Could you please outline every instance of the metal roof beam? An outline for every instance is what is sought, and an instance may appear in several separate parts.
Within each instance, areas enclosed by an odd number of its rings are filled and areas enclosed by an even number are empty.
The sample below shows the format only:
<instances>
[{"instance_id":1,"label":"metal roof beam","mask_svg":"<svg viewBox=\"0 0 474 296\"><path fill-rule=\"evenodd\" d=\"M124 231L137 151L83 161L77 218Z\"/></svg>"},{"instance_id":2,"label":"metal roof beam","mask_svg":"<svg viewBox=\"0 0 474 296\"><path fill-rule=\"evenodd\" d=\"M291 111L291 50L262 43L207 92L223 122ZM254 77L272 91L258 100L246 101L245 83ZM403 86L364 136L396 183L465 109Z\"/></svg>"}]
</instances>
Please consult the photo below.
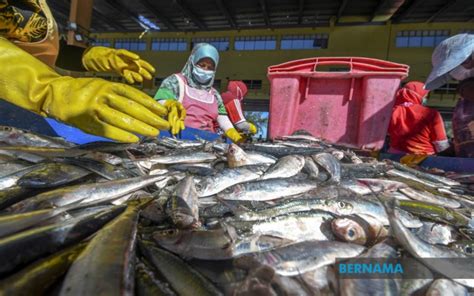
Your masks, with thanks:
<instances>
[{"instance_id":1,"label":"metal roof beam","mask_svg":"<svg viewBox=\"0 0 474 296\"><path fill-rule=\"evenodd\" d=\"M336 20L335 22L337 23L342 15L344 10L348 3L348 0L343 0L339 8L337 13Z\"/></svg>"},{"instance_id":2,"label":"metal roof beam","mask_svg":"<svg viewBox=\"0 0 474 296\"><path fill-rule=\"evenodd\" d=\"M129 17L136 23L137 23L141 28L143 24L142 23L139 19L137 15L132 12L125 6L123 4L121 1L122 0L105 0L108 4L114 8L114 9L122 14L126 15Z\"/></svg>"},{"instance_id":3,"label":"metal roof beam","mask_svg":"<svg viewBox=\"0 0 474 296\"><path fill-rule=\"evenodd\" d=\"M457 0L448 0L448 2L441 8L430 17L426 22L429 23L431 22L439 16L448 10L454 5L456 4Z\"/></svg>"},{"instance_id":4,"label":"metal roof beam","mask_svg":"<svg viewBox=\"0 0 474 296\"><path fill-rule=\"evenodd\" d=\"M264 18L265 24L266 26L270 26L270 20L267 8L266 1L264 0L259 0L260 7L261 7Z\"/></svg>"},{"instance_id":5,"label":"metal roof beam","mask_svg":"<svg viewBox=\"0 0 474 296\"><path fill-rule=\"evenodd\" d=\"M413 0L413 1L398 17L397 15L396 21L398 22L407 17L425 0Z\"/></svg>"},{"instance_id":6,"label":"metal roof beam","mask_svg":"<svg viewBox=\"0 0 474 296\"><path fill-rule=\"evenodd\" d=\"M93 9L93 13L95 13L100 19L99 23L103 23L101 22L104 21L109 25L112 27L114 27L117 29L125 31L128 30L123 25L108 17L102 13L94 6ZM105 26L101 24L104 28Z\"/></svg>"},{"instance_id":7,"label":"metal roof beam","mask_svg":"<svg viewBox=\"0 0 474 296\"><path fill-rule=\"evenodd\" d=\"M225 5L223 1L224 0L216 0L217 5L222 13L223 13L230 25L233 29L237 28L236 22L234 20L228 9Z\"/></svg>"},{"instance_id":8,"label":"metal roof beam","mask_svg":"<svg viewBox=\"0 0 474 296\"><path fill-rule=\"evenodd\" d=\"M191 19L194 24L199 28L204 30L207 29L207 26L193 13L191 11L184 2L183 0L175 0L174 2L187 17Z\"/></svg>"},{"instance_id":9,"label":"metal roof beam","mask_svg":"<svg viewBox=\"0 0 474 296\"><path fill-rule=\"evenodd\" d=\"M299 0L299 5L298 20L298 24L301 24L303 19L304 6L305 2L304 0Z\"/></svg>"},{"instance_id":10,"label":"metal roof beam","mask_svg":"<svg viewBox=\"0 0 474 296\"><path fill-rule=\"evenodd\" d=\"M177 30L177 29L176 25L173 24L170 19L169 19L163 15L151 4L149 0L139 0L142 5L148 10L152 13L153 13L156 18L161 22L166 25L167 28L173 30Z\"/></svg>"}]
</instances>

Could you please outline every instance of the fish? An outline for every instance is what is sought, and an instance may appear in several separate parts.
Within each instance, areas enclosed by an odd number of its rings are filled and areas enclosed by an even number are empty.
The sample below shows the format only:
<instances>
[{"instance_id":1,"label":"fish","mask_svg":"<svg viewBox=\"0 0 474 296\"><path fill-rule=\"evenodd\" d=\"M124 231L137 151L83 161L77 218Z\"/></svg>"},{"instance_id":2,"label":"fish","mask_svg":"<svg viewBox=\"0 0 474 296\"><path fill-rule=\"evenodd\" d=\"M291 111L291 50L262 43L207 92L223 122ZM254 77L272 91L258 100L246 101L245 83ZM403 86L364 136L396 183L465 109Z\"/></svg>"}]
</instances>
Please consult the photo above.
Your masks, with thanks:
<instances>
[{"instance_id":1,"label":"fish","mask_svg":"<svg viewBox=\"0 0 474 296\"><path fill-rule=\"evenodd\" d=\"M199 197L205 197L209 196L214 195L234 185L251 181L259 179L263 174L265 172L266 166L260 165L253 165L251 166L240 166L242 167L224 169L210 176L201 178L201 180L196 184L196 188L198 192Z\"/></svg>"},{"instance_id":2,"label":"fish","mask_svg":"<svg viewBox=\"0 0 474 296\"><path fill-rule=\"evenodd\" d=\"M62 160L64 163L76 166L84 169L94 173L108 180L115 180L133 177L138 176L135 174L131 172L133 171L121 167L112 165L108 163L92 159L81 157L83 158L79 158L69 157L71 158L66 158Z\"/></svg>"},{"instance_id":3,"label":"fish","mask_svg":"<svg viewBox=\"0 0 474 296\"><path fill-rule=\"evenodd\" d=\"M385 163L377 163L373 164L367 163L341 163L341 178L355 178L353 179L362 178L380 178L384 176L386 172L389 168Z\"/></svg>"},{"instance_id":4,"label":"fish","mask_svg":"<svg viewBox=\"0 0 474 296\"><path fill-rule=\"evenodd\" d=\"M436 279L430 286L428 290L425 295L428 296L466 296L470 295L465 287L451 280L447 279Z\"/></svg>"},{"instance_id":5,"label":"fish","mask_svg":"<svg viewBox=\"0 0 474 296\"><path fill-rule=\"evenodd\" d=\"M305 156L305 164L302 171L310 177L308 178L317 179L319 174L319 170L318 166L314 163L313 159L309 156Z\"/></svg>"},{"instance_id":6,"label":"fish","mask_svg":"<svg viewBox=\"0 0 474 296\"><path fill-rule=\"evenodd\" d=\"M278 216L270 217L264 220L256 221L239 221L237 220L226 222L234 228L238 234L243 233L256 234L277 237L299 242L306 240L335 240L331 232L329 222L333 219L333 215L329 213L320 211L309 211L305 212L296 212L289 214Z\"/></svg>"},{"instance_id":7,"label":"fish","mask_svg":"<svg viewBox=\"0 0 474 296\"><path fill-rule=\"evenodd\" d=\"M170 196L164 195L154 198L140 213L141 218L144 218L155 223L160 224L165 221L169 217L167 213L166 212L166 206Z\"/></svg>"},{"instance_id":8,"label":"fish","mask_svg":"<svg viewBox=\"0 0 474 296\"><path fill-rule=\"evenodd\" d=\"M112 200L116 198L127 194L154 183L165 178L162 176L142 176L144 177L139 177L96 183L84 184L76 185L60 188L40 194L16 204L11 207L11 212L15 212L19 213L33 210L51 208L64 206L75 203L85 203L105 199Z\"/></svg>"},{"instance_id":9,"label":"fish","mask_svg":"<svg viewBox=\"0 0 474 296\"><path fill-rule=\"evenodd\" d=\"M406 211L419 216L435 221L449 224L455 226L465 226L469 224L469 220L463 215L451 209L446 208L432 204L416 201L411 201L399 200L398 203L400 208Z\"/></svg>"},{"instance_id":10,"label":"fish","mask_svg":"<svg viewBox=\"0 0 474 296\"><path fill-rule=\"evenodd\" d=\"M415 190L411 188L407 187L408 188L400 188L399 191L414 200L430 203L450 208L457 208L461 207L461 205L458 201L451 199L446 198L442 196L437 196L431 193L426 191L422 192Z\"/></svg>"},{"instance_id":11,"label":"fish","mask_svg":"<svg viewBox=\"0 0 474 296\"><path fill-rule=\"evenodd\" d=\"M446 185L449 186L454 186L462 184L459 182L446 177L435 175L411 168L407 166L397 162L392 161L391 164L392 165L397 169L401 171L404 171L419 178L424 179L428 181Z\"/></svg>"},{"instance_id":12,"label":"fish","mask_svg":"<svg viewBox=\"0 0 474 296\"><path fill-rule=\"evenodd\" d=\"M139 248L144 257L152 263L155 268L159 271L178 295L188 296L201 295L222 295L222 293L209 281L183 261L183 260L169 252L156 247L153 243L139 240Z\"/></svg>"},{"instance_id":13,"label":"fish","mask_svg":"<svg viewBox=\"0 0 474 296\"><path fill-rule=\"evenodd\" d=\"M36 195L40 193L41 191L28 188L24 188L17 185L15 185L6 189L0 190L0 210L3 210L19 202L28 198Z\"/></svg>"},{"instance_id":14,"label":"fish","mask_svg":"<svg viewBox=\"0 0 474 296\"><path fill-rule=\"evenodd\" d=\"M394 177L413 182L420 184L424 186L430 187L435 189L439 187L442 187L442 184L435 183L427 180L421 179L416 176L405 171L400 171L396 169L392 169L388 171L387 170L387 175L393 177Z\"/></svg>"},{"instance_id":15,"label":"fish","mask_svg":"<svg viewBox=\"0 0 474 296\"><path fill-rule=\"evenodd\" d=\"M399 243L414 257L421 261L425 265L431 269L441 274L446 275L446 272L456 270L465 274L469 274L472 266L469 267L457 264L449 260L452 258L466 258L467 256L461 253L451 250L448 248L441 248L423 241L405 227L400 221L398 212L395 206L399 201L391 201L385 206L390 222L391 231ZM452 279L456 282L471 288L474 287L474 279ZM429 258L438 258L438 261L429 260Z\"/></svg>"},{"instance_id":16,"label":"fish","mask_svg":"<svg viewBox=\"0 0 474 296\"><path fill-rule=\"evenodd\" d=\"M4 237L15 233L34 226L41 222L54 217L63 213L67 211L67 208L58 208L56 209L49 209L33 211L25 213L5 215L0 215L0 237Z\"/></svg>"},{"instance_id":17,"label":"fish","mask_svg":"<svg viewBox=\"0 0 474 296\"><path fill-rule=\"evenodd\" d=\"M312 155L313 160L320 166L329 173L330 177L331 178L327 181L330 181L338 183L341 181L341 167L340 163L332 154L326 153L318 153L320 154Z\"/></svg>"},{"instance_id":18,"label":"fish","mask_svg":"<svg viewBox=\"0 0 474 296\"><path fill-rule=\"evenodd\" d=\"M384 240L389 235L388 231L380 221L369 215L354 215L351 216L335 218L331 223L331 227L334 235L342 241L362 245L374 245Z\"/></svg>"},{"instance_id":19,"label":"fish","mask_svg":"<svg viewBox=\"0 0 474 296\"><path fill-rule=\"evenodd\" d=\"M9 236L0 239L0 276L6 276L15 269L42 257L58 251L63 248L79 242L94 233L111 220L121 213L126 208L122 206L117 206L110 210L106 211L80 219L73 219L66 223L55 224L28 230Z\"/></svg>"},{"instance_id":20,"label":"fish","mask_svg":"<svg viewBox=\"0 0 474 296\"><path fill-rule=\"evenodd\" d=\"M146 264L138 259L138 262L135 266L135 294L145 296L151 295L162 296L173 296L177 294L172 291L168 284L159 280L152 269Z\"/></svg>"},{"instance_id":21,"label":"fish","mask_svg":"<svg viewBox=\"0 0 474 296\"><path fill-rule=\"evenodd\" d=\"M140 202L130 205L117 217L106 225L93 237L85 248L76 259L68 271L63 282L60 295L132 295L134 290L134 279L135 249ZM90 274L94 274L93 278Z\"/></svg>"},{"instance_id":22,"label":"fish","mask_svg":"<svg viewBox=\"0 0 474 296\"><path fill-rule=\"evenodd\" d=\"M7 175L12 174L18 171L22 170L31 165L30 163L23 161L14 159L6 162L0 162L0 178Z\"/></svg>"},{"instance_id":23,"label":"fish","mask_svg":"<svg viewBox=\"0 0 474 296\"><path fill-rule=\"evenodd\" d=\"M277 162L267 169L261 178L263 180L281 178L289 178L294 176L300 172L303 168L305 164L305 159L303 156L295 155L289 155L279 159Z\"/></svg>"},{"instance_id":24,"label":"fish","mask_svg":"<svg viewBox=\"0 0 474 296\"><path fill-rule=\"evenodd\" d=\"M58 163L45 163L44 165L25 174L18 179L17 184L22 187L31 188L48 188L57 187L71 183L83 178L91 174L91 172L75 166L66 164Z\"/></svg>"},{"instance_id":25,"label":"fish","mask_svg":"<svg viewBox=\"0 0 474 296\"><path fill-rule=\"evenodd\" d=\"M429 222L423 222L423 226L415 231L416 235L421 239L431 244L442 245L448 245L453 242L455 242L457 238L457 234L455 229L448 225L441 224Z\"/></svg>"},{"instance_id":26,"label":"fish","mask_svg":"<svg viewBox=\"0 0 474 296\"><path fill-rule=\"evenodd\" d=\"M308 180L271 179L268 180L256 181L239 184L230 187L217 194L217 198L224 200L257 200L262 201L278 199L279 198L301 194L316 188L317 186L316 182Z\"/></svg>"},{"instance_id":27,"label":"fish","mask_svg":"<svg viewBox=\"0 0 474 296\"><path fill-rule=\"evenodd\" d=\"M233 258L234 254L232 249L233 237L224 226L210 230L190 230L170 229L153 232L153 239L163 248L171 252L176 253L185 258L192 258L208 260L221 260Z\"/></svg>"},{"instance_id":28,"label":"fish","mask_svg":"<svg viewBox=\"0 0 474 296\"><path fill-rule=\"evenodd\" d=\"M468 256L474 256L474 241L472 240L459 240L454 242L453 242L450 244L449 245L450 248L459 252L461 252Z\"/></svg>"},{"instance_id":29,"label":"fish","mask_svg":"<svg viewBox=\"0 0 474 296\"><path fill-rule=\"evenodd\" d=\"M268 154L273 156L279 158L289 155L299 155L308 156L319 153L323 151L323 147L316 147L312 148L308 147L290 147L283 145L279 144L258 143L254 144L241 144L241 146L246 152L251 151Z\"/></svg>"},{"instance_id":30,"label":"fish","mask_svg":"<svg viewBox=\"0 0 474 296\"><path fill-rule=\"evenodd\" d=\"M17 272L5 278L0 281L0 294L5 295L39 295L46 294L48 288L51 286L65 274L70 266L84 249L87 245L88 242L86 241L74 245L35 262L29 265Z\"/></svg>"},{"instance_id":31,"label":"fish","mask_svg":"<svg viewBox=\"0 0 474 296\"><path fill-rule=\"evenodd\" d=\"M381 179L361 178L360 178L356 180L361 184L367 186L369 190L368 194L372 192L378 192L395 191L409 187L404 183L392 180Z\"/></svg>"},{"instance_id":32,"label":"fish","mask_svg":"<svg viewBox=\"0 0 474 296\"><path fill-rule=\"evenodd\" d=\"M284 276L296 276L307 272L312 271L324 266L334 264L337 258L349 258L357 256L363 252L365 248L359 245L334 241L319 241L309 240L303 242L292 244L273 250L257 253L252 255L255 259L261 263L272 267L277 274Z\"/></svg>"},{"instance_id":33,"label":"fish","mask_svg":"<svg viewBox=\"0 0 474 296\"><path fill-rule=\"evenodd\" d=\"M35 165L27 167L21 170L8 175L6 175L0 178L0 190L4 190L14 186L17 185L18 180L24 175L36 169L40 168L44 166L43 164L37 164L39 165Z\"/></svg>"},{"instance_id":34,"label":"fish","mask_svg":"<svg viewBox=\"0 0 474 296\"><path fill-rule=\"evenodd\" d=\"M347 296L384 295L389 295L398 296L399 294L400 279L394 278L381 279L373 278L362 279L342 278L339 280L340 294L342 296ZM357 258L382 258L393 259L397 257L397 251L391 246L385 243L378 243L371 248L365 253Z\"/></svg>"},{"instance_id":35,"label":"fish","mask_svg":"<svg viewBox=\"0 0 474 296\"><path fill-rule=\"evenodd\" d=\"M146 168L150 169L152 165L159 164L169 164L167 165L176 164L190 164L208 162L212 162L217 158L215 154L208 152L203 151L185 150L178 150L174 153L165 155L159 155L144 159L135 161L136 164Z\"/></svg>"},{"instance_id":36,"label":"fish","mask_svg":"<svg viewBox=\"0 0 474 296\"><path fill-rule=\"evenodd\" d=\"M198 195L195 186L193 177L189 176L184 179L177 184L174 194L169 198L167 205L167 211L168 215L176 226L176 227L181 229L183 228L196 227L199 221Z\"/></svg>"},{"instance_id":37,"label":"fish","mask_svg":"<svg viewBox=\"0 0 474 296\"><path fill-rule=\"evenodd\" d=\"M169 171L177 171L186 172L186 173L195 175L200 176L209 176L215 173L216 172L212 169L211 165L206 163L205 165L199 164L179 164L168 166Z\"/></svg>"},{"instance_id":38,"label":"fish","mask_svg":"<svg viewBox=\"0 0 474 296\"><path fill-rule=\"evenodd\" d=\"M275 157L255 152L249 152L251 151L246 152L237 145L235 144L230 144L226 154L228 164L229 168L234 168L242 166L264 164L274 164L277 160Z\"/></svg>"},{"instance_id":39,"label":"fish","mask_svg":"<svg viewBox=\"0 0 474 296\"><path fill-rule=\"evenodd\" d=\"M70 148L76 146L70 142L66 141L61 138L50 137L31 132L31 131L21 129L9 126L0 126L0 142L10 145L15 146L31 146L38 147L61 148Z\"/></svg>"}]
</instances>

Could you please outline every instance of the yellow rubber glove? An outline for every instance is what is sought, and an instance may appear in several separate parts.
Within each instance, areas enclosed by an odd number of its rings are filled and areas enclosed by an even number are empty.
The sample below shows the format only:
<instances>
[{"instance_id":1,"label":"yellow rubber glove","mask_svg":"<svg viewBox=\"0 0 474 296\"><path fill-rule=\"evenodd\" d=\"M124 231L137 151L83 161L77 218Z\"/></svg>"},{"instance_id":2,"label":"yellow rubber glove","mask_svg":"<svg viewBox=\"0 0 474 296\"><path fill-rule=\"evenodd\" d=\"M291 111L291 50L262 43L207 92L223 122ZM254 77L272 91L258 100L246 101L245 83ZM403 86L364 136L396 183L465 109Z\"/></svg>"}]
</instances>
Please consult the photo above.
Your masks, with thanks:
<instances>
[{"instance_id":1,"label":"yellow rubber glove","mask_svg":"<svg viewBox=\"0 0 474 296\"><path fill-rule=\"evenodd\" d=\"M161 129L168 130L170 126L166 120L160 117L168 115L166 108L142 92L130 86L93 78L81 78L77 79L66 76L61 76L43 63L4 38L0 38L0 64L3 65L0 74L0 97L16 105L44 116L51 117L77 127L86 132L123 142L137 142L138 138L134 133L155 137Z\"/></svg>"},{"instance_id":2,"label":"yellow rubber glove","mask_svg":"<svg viewBox=\"0 0 474 296\"><path fill-rule=\"evenodd\" d=\"M166 100L163 105L168 111L168 123L170 124L171 128L171 133L174 135L178 134L181 131L185 129L184 120L186 116L186 111L182 104L177 101L173 100Z\"/></svg>"},{"instance_id":3,"label":"yellow rubber glove","mask_svg":"<svg viewBox=\"0 0 474 296\"><path fill-rule=\"evenodd\" d=\"M418 165L424 161L428 156L429 155L413 155L409 154L404 156L400 159L400 163L404 164L411 167L414 166Z\"/></svg>"},{"instance_id":4,"label":"yellow rubber glove","mask_svg":"<svg viewBox=\"0 0 474 296\"><path fill-rule=\"evenodd\" d=\"M253 135L255 135L257 132L258 131L256 126L253 124L249 122L249 127L250 125L249 130L249 132Z\"/></svg>"},{"instance_id":5,"label":"yellow rubber glove","mask_svg":"<svg viewBox=\"0 0 474 296\"><path fill-rule=\"evenodd\" d=\"M236 143L240 143L245 141L246 139L246 137L242 135L234 128L231 128L225 131L226 138L227 136L232 142Z\"/></svg>"},{"instance_id":6,"label":"yellow rubber glove","mask_svg":"<svg viewBox=\"0 0 474 296\"><path fill-rule=\"evenodd\" d=\"M133 84L137 82L143 82L144 79L150 80L153 78L152 75L155 71L154 67L147 62L141 59L139 55L123 49L118 50L110 48L97 46L98 47L91 47L83 54L82 61L83 66L89 71L104 72L116 72L125 78L128 83Z\"/></svg>"}]
</instances>

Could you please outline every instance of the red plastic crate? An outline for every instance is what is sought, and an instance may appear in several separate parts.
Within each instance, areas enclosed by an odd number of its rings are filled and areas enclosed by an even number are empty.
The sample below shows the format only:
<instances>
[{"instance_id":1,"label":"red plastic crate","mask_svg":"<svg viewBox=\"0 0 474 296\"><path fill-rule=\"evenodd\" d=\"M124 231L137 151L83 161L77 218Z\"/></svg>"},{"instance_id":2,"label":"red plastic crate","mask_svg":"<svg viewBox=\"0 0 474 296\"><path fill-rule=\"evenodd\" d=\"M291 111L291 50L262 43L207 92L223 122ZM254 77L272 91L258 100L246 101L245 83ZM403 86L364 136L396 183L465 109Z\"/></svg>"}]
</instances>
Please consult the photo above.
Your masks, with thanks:
<instances>
[{"instance_id":1,"label":"red plastic crate","mask_svg":"<svg viewBox=\"0 0 474 296\"><path fill-rule=\"evenodd\" d=\"M291 134L295 131L304 129L314 136L322 138L334 143L344 144L359 148L379 150L383 145L391 115L396 92L402 80L408 76L409 66L376 59L353 57L320 57L293 61L274 66L268 67L268 77L271 85L270 94L269 137L274 138ZM317 71L321 66L328 67L339 67L344 66L344 72Z\"/></svg>"}]
</instances>

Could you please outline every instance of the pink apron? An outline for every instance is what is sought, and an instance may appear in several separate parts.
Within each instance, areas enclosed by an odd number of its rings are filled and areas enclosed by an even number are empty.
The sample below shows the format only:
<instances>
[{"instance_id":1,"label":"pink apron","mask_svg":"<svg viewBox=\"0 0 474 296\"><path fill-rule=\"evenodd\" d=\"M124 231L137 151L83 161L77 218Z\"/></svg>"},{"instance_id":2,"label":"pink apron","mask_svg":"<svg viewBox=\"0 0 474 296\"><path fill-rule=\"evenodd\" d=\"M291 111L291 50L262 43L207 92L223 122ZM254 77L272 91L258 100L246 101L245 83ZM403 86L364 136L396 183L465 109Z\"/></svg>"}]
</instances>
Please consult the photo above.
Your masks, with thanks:
<instances>
[{"instance_id":1,"label":"pink apron","mask_svg":"<svg viewBox=\"0 0 474 296\"><path fill-rule=\"evenodd\" d=\"M215 132L214 126L218 116L218 104L215 95L215 91L212 87L209 91L197 89L188 86L187 79L180 73L176 75L180 83L180 90L184 90L180 94L179 100L186 110L187 115L184 122L186 127L189 127L206 131Z\"/></svg>"}]
</instances>

